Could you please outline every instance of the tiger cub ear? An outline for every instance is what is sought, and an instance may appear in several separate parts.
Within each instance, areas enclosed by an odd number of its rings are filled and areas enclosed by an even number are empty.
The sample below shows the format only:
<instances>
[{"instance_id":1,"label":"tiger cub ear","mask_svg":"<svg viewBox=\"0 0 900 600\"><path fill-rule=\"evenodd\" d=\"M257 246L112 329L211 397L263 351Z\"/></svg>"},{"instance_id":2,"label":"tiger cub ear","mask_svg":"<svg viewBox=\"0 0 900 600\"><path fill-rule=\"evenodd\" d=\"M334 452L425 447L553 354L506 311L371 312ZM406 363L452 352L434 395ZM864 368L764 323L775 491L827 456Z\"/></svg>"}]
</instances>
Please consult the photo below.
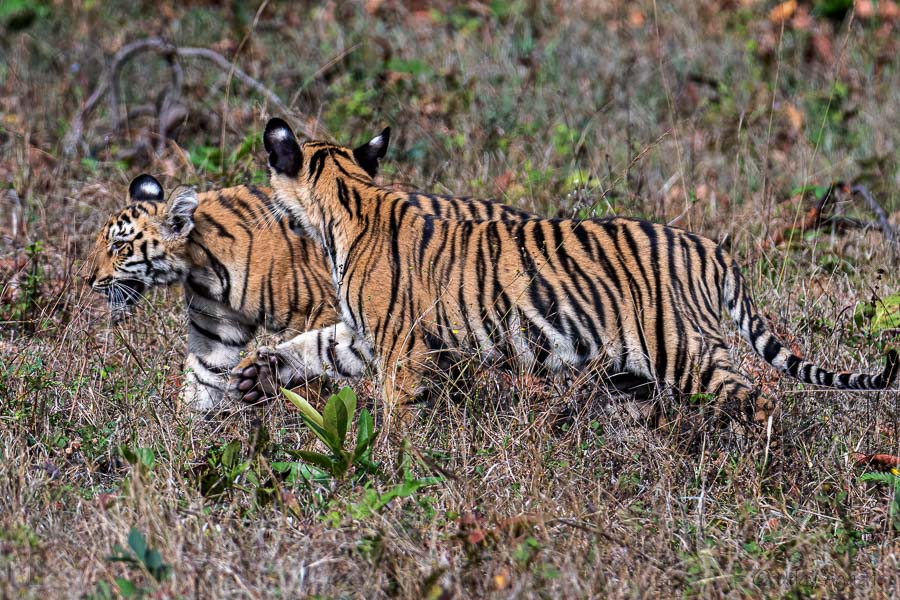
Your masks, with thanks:
<instances>
[{"instance_id":1,"label":"tiger cub ear","mask_svg":"<svg viewBox=\"0 0 900 600\"><path fill-rule=\"evenodd\" d=\"M193 188L182 187L173 194L166 206L163 221L160 227L160 232L166 240L175 240L186 237L194 227L194 214L199 202L197 193Z\"/></svg>"},{"instance_id":2,"label":"tiger cub ear","mask_svg":"<svg viewBox=\"0 0 900 600\"><path fill-rule=\"evenodd\" d=\"M296 177L302 165L302 155L300 147L293 132L287 123L279 118L272 118L267 123L263 138L265 148L268 154L268 163L275 173L292 177Z\"/></svg>"},{"instance_id":3,"label":"tiger cub ear","mask_svg":"<svg viewBox=\"0 0 900 600\"><path fill-rule=\"evenodd\" d=\"M142 174L134 178L130 184L128 192L130 201L134 202L147 201L159 202L164 200L164 192L162 187L158 180L147 174Z\"/></svg>"},{"instance_id":4,"label":"tiger cub ear","mask_svg":"<svg viewBox=\"0 0 900 600\"><path fill-rule=\"evenodd\" d=\"M377 173L380 159L384 158L386 154L390 138L390 127L386 127L382 132L367 143L360 146L352 152L356 161L371 177L375 177Z\"/></svg>"}]
</instances>

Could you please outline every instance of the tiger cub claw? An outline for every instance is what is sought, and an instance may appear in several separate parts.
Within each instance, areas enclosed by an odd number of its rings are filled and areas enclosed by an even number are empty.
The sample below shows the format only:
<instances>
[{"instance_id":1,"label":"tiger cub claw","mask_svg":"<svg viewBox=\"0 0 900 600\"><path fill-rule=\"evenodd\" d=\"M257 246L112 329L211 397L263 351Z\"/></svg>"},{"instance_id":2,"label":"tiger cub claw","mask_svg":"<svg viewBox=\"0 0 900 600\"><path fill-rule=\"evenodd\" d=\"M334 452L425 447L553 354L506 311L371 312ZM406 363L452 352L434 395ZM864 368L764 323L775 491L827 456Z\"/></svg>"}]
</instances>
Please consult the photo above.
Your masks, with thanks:
<instances>
[{"instance_id":1,"label":"tiger cub claw","mask_svg":"<svg viewBox=\"0 0 900 600\"><path fill-rule=\"evenodd\" d=\"M250 353L233 368L230 374L229 389L229 395L233 398L248 403L255 403L267 398L274 397L282 386L279 377L279 370L285 367L274 349L266 347L260 347L255 351Z\"/></svg>"}]
</instances>

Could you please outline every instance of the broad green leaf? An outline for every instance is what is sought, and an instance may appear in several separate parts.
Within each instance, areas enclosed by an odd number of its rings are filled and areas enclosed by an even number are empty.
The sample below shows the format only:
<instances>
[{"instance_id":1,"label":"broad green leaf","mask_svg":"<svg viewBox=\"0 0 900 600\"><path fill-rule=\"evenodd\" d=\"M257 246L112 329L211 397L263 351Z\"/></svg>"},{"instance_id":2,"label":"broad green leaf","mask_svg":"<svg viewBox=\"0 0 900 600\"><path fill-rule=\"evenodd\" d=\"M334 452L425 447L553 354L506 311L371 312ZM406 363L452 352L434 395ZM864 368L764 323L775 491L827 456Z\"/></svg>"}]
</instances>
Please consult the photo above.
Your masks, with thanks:
<instances>
[{"instance_id":1,"label":"broad green leaf","mask_svg":"<svg viewBox=\"0 0 900 600\"><path fill-rule=\"evenodd\" d=\"M329 473L333 476L338 476L339 467L340 465L332 458L323 454L309 451L304 451L296 451L298 456L304 460Z\"/></svg>"},{"instance_id":2,"label":"broad green leaf","mask_svg":"<svg viewBox=\"0 0 900 600\"><path fill-rule=\"evenodd\" d=\"M147 549L146 545L146 541L142 533L136 528L132 526L128 538L128 543L130 547L134 552L139 560L144 561L145 559Z\"/></svg>"},{"instance_id":3,"label":"broad green leaf","mask_svg":"<svg viewBox=\"0 0 900 600\"><path fill-rule=\"evenodd\" d=\"M121 577L116 577L115 581L121 595L125 598L131 598L138 597L138 588L130 581Z\"/></svg>"},{"instance_id":4,"label":"broad green leaf","mask_svg":"<svg viewBox=\"0 0 900 600\"><path fill-rule=\"evenodd\" d=\"M147 552L144 563L148 570L152 573L159 569L163 565L161 555L158 550L152 549Z\"/></svg>"},{"instance_id":5,"label":"broad green leaf","mask_svg":"<svg viewBox=\"0 0 900 600\"><path fill-rule=\"evenodd\" d=\"M314 481L320 483L327 483L330 481L330 477L329 473L318 468L317 467L304 464L299 464L297 471L306 481Z\"/></svg>"},{"instance_id":6,"label":"broad green leaf","mask_svg":"<svg viewBox=\"0 0 900 600\"><path fill-rule=\"evenodd\" d=\"M109 585L106 581L101 580L97 582L95 590L94 598L105 600L107 599L112 600L114 597L112 593L112 590Z\"/></svg>"},{"instance_id":7,"label":"broad green leaf","mask_svg":"<svg viewBox=\"0 0 900 600\"><path fill-rule=\"evenodd\" d=\"M342 399L335 395L331 395L328 400L325 407L324 414L325 430L333 434L337 440L337 446L331 448L336 454L341 451L346 434L349 420L346 407Z\"/></svg>"},{"instance_id":8,"label":"broad green leaf","mask_svg":"<svg viewBox=\"0 0 900 600\"><path fill-rule=\"evenodd\" d=\"M276 461L269 464L273 471L280 474L288 473L285 482L289 485L293 485L301 478L307 481L313 481L325 483L331 480L330 474L316 467L304 463L296 462ZM292 450L287 450L288 455L299 458L298 451Z\"/></svg>"},{"instance_id":9,"label":"broad green leaf","mask_svg":"<svg viewBox=\"0 0 900 600\"><path fill-rule=\"evenodd\" d=\"M256 487L260 486L260 481L258 476L256 472L251 469L249 463L246 463L247 470L243 473L246 480L251 486Z\"/></svg>"},{"instance_id":10,"label":"broad green leaf","mask_svg":"<svg viewBox=\"0 0 900 600\"><path fill-rule=\"evenodd\" d=\"M357 397L354 391L348 386L344 386L337 394L344 404L350 420L353 418L357 407Z\"/></svg>"},{"instance_id":11,"label":"broad green leaf","mask_svg":"<svg viewBox=\"0 0 900 600\"><path fill-rule=\"evenodd\" d=\"M357 445L353 453L353 462L368 463L367 459L368 453L377 437L377 432L373 434L373 435ZM368 467L368 464L363 465Z\"/></svg>"},{"instance_id":12,"label":"broad green leaf","mask_svg":"<svg viewBox=\"0 0 900 600\"><path fill-rule=\"evenodd\" d=\"M859 481L868 481L886 484L889 485L896 485L900 486L900 478L892 473L876 472L863 473L858 478Z\"/></svg>"},{"instance_id":13,"label":"broad green leaf","mask_svg":"<svg viewBox=\"0 0 900 600\"><path fill-rule=\"evenodd\" d=\"M378 511L385 506L392 500L398 497L408 497L414 495L419 489L442 482L442 479L437 477L429 477L427 478L417 479L404 482L393 487L384 494L380 495L376 504L373 508Z\"/></svg>"},{"instance_id":14,"label":"broad green leaf","mask_svg":"<svg viewBox=\"0 0 900 600\"><path fill-rule=\"evenodd\" d=\"M305 417L314 423L320 428L325 428L324 420L321 414L303 398L297 394L284 388L281 388L282 393L298 408Z\"/></svg>"},{"instance_id":15,"label":"broad green leaf","mask_svg":"<svg viewBox=\"0 0 900 600\"><path fill-rule=\"evenodd\" d=\"M241 441L236 439L228 443L223 450L220 462L223 466L230 470L231 470L237 465L241 450Z\"/></svg>"},{"instance_id":16,"label":"broad green leaf","mask_svg":"<svg viewBox=\"0 0 900 600\"><path fill-rule=\"evenodd\" d=\"M333 451L334 447L339 449L340 445L335 434L319 426L308 418L305 414L301 414L301 417L306 424L327 447Z\"/></svg>"},{"instance_id":17,"label":"broad green leaf","mask_svg":"<svg viewBox=\"0 0 900 600\"><path fill-rule=\"evenodd\" d=\"M374 422L369 410L364 408L360 414L357 425L357 447L362 444L369 444L374 437Z\"/></svg>"},{"instance_id":18,"label":"broad green leaf","mask_svg":"<svg viewBox=\"0 0 900 600\"><path fill-rule=\"evenodd\" d=\"M140 462L146 469L151 470L155 463L155 457L154 452L152 448L138 448L136 451L136 455Z\"/></svg>"}]
</instances>

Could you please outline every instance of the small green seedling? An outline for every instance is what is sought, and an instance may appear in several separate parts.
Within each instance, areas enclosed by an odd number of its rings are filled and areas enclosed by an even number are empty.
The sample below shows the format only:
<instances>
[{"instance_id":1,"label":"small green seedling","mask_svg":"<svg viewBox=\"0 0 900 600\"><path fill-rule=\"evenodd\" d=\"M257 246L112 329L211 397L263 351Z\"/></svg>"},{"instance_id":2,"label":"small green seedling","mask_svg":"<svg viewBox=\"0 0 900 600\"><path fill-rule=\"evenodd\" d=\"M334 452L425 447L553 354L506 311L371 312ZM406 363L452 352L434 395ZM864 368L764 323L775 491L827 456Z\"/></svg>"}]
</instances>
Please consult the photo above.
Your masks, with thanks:
<instances>
[{"instance_id":1,"label":"small green seedling","mask_svg":"<svg viewBox=\"0 0 900 600\"><path fill-rule=\"evenodd\" d=\"M355 447L351 450L344 449L345 438L356 411L357 399L352 389L346 387L328 398L323 414L319 412L303 398L291 391L282 388L283 393L299 410L304 421L329 450L329 455L311 451L291 451L292 455L307 462L339 479L343 478L352 465L361 467L368 472L373 472L378 468L370 459L372 445L379 434L375 430L372 416L366 408L361 410L357 424L357 438Z\"/></svg>"},{"instance_id":2,"label":"small green seedling","mask_svg":"<svg viewBox=\"0 0 900 600\"><path fill-rule=\"evenodd\" d=\"M865 473L859 476L858 480L862 482L869 482L880 483L892 488L892 497L889 509L889 516L893 527L896 531L900 531L900 475L896 474L898 470L894 469L890 472L873 472Z\"/></svg>"},{"instance_id":3,"label":"small green seedling","mask_svg":"<svg viewBox=\"0 0 900 600\"><path fill-rule=\"evenodd\" d=\"M136 528L132 526L128 538L128 549L124 548L118 544L114 545L112 554L106 558L111 562L121 562L146 573L158 584L167 580L173 574L171 565L164 563L159 550L149 548L143 534ZM108 583L104 581L98 582L94 593L87 596L92 599L103 600L111 599L115 597L130 598L143 598L152 594L153 590L134 582L131 578L116 577L115 582L118 589L118 595L114 594Z\"/></svg>"}]
</instances>

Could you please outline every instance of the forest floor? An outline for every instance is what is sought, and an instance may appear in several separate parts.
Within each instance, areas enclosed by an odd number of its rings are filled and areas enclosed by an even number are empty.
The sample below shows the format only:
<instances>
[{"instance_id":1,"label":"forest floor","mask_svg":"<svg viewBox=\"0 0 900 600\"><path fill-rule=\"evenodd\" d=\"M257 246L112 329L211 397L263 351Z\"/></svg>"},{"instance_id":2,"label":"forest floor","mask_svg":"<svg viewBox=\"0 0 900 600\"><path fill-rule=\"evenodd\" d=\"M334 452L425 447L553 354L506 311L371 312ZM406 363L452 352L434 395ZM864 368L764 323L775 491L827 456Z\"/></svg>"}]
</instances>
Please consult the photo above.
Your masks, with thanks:
<instances>
[{"instance_id":1,"label":"forest floor","mask_svg":"<svg viewBox=\"0 0 900 600\"><path fill-rule=\"evenodd\" d=\"M795 349L828 368L878 372L900 333L900 254L863 198L839 190L863 185L897 228L900 223L900 18L896 2L883 0L604 2L466 2L264 3L260 11L203 1L142 3L17 0L0 7L0 597L404 597L895 597L900 594L900 486L897 474L860 463L854 453L900 454L900 391L850 393L805 386L777 375L734 333L733 358L778 405L770 430L743 432L700 427L690 445L669 427L659 428L595 381L576 387L478 371L465 394L439 394L403 443L384 437L374 449L372 471L356 468L336 480L310 469L295 451L324 449L290 404L280 401L210 417L189 413L176 400L187 331L179 289L156 290L129 321L111 324L103 298L89 291L78 272L99 226L124 203L131 178L149 171L171 189L181 182L207 189L268 179L259 134L280 99L297 129L349 145L364 142L389 124L394 134L380 181L424 191L490 197L549 216L636 216L686 227L721 241L735 254L770 326ZM86 115L79 113L126 43L158 35L179 48L211 49L271 91L270 96L248 88L245 78L203 56L139 53L119 62L113 87ZM675 420L703 411L702 398L665 408ZM842 181L818 220L805 217L831 186ZM362 405L374 406L371 381L355 386Z\"/></svg>"}]
</instances>

